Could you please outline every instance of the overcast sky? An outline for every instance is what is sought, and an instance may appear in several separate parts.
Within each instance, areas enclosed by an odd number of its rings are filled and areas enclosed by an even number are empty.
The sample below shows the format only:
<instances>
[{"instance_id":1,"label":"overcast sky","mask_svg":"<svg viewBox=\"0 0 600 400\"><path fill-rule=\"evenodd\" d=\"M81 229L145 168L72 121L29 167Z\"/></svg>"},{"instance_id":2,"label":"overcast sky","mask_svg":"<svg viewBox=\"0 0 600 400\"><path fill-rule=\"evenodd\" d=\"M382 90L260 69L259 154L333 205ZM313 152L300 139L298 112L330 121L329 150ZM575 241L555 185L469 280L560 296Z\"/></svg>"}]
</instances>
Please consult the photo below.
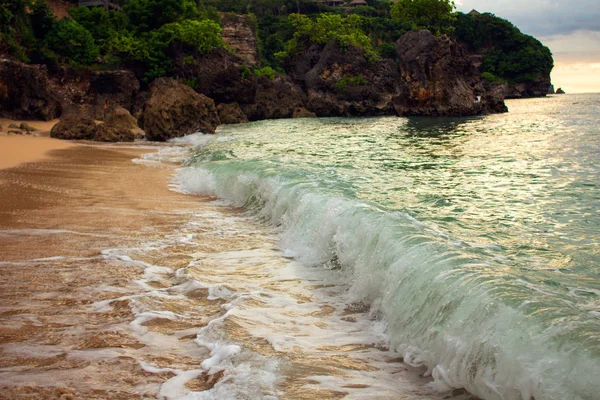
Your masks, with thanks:
<instances>
[{"instance_id":1,"label":"overcast sky","mask_svg":"<svg viewBox=\"0 0 600 400\"><path fill-rule=\"evenodd\" d=\"M600 0L571 0L567 1L547 0L458 0L457 4L458 10L465 12L475 9L480 12L491 12L512 22L523 32L535 36L552 51L555 62L555 66L552 76L552 80L556 87L561 87L568 92L600 92Z\"/></svg>"}]
</instances>

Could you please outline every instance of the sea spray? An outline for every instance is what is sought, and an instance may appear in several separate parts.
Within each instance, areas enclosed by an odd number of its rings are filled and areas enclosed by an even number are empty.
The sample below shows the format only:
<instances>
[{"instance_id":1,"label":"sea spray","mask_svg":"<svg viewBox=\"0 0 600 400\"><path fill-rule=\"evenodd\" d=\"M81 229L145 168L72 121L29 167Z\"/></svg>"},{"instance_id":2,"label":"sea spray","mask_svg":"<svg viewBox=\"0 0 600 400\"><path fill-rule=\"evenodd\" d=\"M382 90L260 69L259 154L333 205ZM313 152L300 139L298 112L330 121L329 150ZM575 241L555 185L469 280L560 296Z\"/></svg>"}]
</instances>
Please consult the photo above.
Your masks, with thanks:
<instances>
[{"instance_id":1,"label":"sea spray","mask_svg":"<svg viewBox=\"0 0 600 400\"><path fill-rule=\"evenodd\" d=\"M433 386L440 391L463 387L485 399L592 399L600 390L600 383L594 378L600 372L598 338L599 322L588 302L580 306L562 287L581 284L568 273L552 270L553 279L564 278L564 284L552 284L546 271L528 268L533 257L517 259L505 243L479 243L459 237L439 224L413 217L410 211L395 210L362 198L356 183L341 175L324 160L317 170L314 164L288 156L290 152L302 153L300 149L265 146L270 139L264 135L244 136L244 146L256 147L246 152L235 140L236 133L229 131L230 147L205 148L198 153L187 168L181 169L174 182L180 191L215 196L236 207L242 207L261 220L279 228L282 249L304 265L336 269L343 274L350 288L350 300L370 305L372 315L378 316L385 324L390 347L401 354L408 365L428 367L426 374L433 377ZM261 150L270 157L255 157ZM285 129L284 122L276 127Z\"/></svg>"}]
</instances>

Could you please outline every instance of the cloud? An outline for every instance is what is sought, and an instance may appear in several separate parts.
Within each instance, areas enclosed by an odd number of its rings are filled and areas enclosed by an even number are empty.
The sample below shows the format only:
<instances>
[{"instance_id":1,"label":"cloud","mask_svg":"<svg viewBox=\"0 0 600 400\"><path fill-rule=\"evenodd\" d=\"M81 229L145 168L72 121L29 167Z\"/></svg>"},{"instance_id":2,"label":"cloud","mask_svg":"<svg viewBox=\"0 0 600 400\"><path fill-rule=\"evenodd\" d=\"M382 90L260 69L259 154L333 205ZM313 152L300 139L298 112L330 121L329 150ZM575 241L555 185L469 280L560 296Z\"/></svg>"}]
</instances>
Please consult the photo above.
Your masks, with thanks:
<instances>
[{"instance_id":1,"label":"cloud","mask_svg":"<svg viewBox=\"0 0 600 400\"><path fill-rule=\"evenodd\" d=\"M575 62L600 63L600 31L587 31L581 30L566 34L562 34L539 37L540 41L551 49L555 61L572 63Z\"/></svg>"},{"instance_id":2,"label":"cloud","mask_svg":"<svg viewBox=\"0 0 600 400\"><path fill-rule=\"evenodd\" d=\"M595 31L600 31L600 6L598 0L572 0L568 1L548 0L462 0L456 3L459 11L468 12L473 9L483 12L490 12L513 23L525 33L535 36L542 36L562 34L569 34L578 30Z\"/></svg>"}]
</instances>

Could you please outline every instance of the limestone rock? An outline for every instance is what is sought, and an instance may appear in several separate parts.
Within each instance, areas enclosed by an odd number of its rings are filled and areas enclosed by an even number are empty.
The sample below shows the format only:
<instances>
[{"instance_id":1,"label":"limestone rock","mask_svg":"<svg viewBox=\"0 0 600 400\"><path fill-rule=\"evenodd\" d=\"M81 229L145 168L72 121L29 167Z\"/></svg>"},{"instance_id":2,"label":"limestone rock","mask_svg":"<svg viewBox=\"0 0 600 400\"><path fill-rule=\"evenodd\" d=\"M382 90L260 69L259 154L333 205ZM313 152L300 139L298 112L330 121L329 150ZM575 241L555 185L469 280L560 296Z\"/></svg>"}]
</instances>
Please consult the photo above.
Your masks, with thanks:
<instances>
[{"instance_id":1,"label":"limestone rock","mask_svg":"<svg viewBox=\"0 0 600 400\"><path fill-rule=\"evenodd\" d=\"M399 115L450 116L474 115L507 110L497 93L487 93L478 72L469 59L464 48L447 37L436 37L426 30L409 32L399 38L396 44L396 51L401 74L405 87L394 99L394 107Z\"/></svg>"},{"instance_id":2,"label":"limestone rock","mask_svg":"<svg viewBox=\"0 0 600 400\"><path fill-rule=\"evenodd\" d=\"M351 46L344 50L334 43L330 43L325 46L312 45L306 53L292 60L293 67L290 72L298 84L306 90L307 95L306 108L320 117L343 116L366 116L395 114L392 98L401 91L401 81L397 66L392 60L381 60L377 62L368 59L363 51Z\"/></svg>"},{"instance_id":3,"label":"limestone rock","mask_svg":"<svg viewBox=\"0 0 600 400\"><path fill-rule=\"evenodd\" d=\"M93 119L83 118L72 117L68 118L64 118L51 129L50 137L66 140L94 140L96 133L96 123Z\"/></svg>"},{"instance_id":4,"label":"limestone rock","mask_svg":"<svg viewBox=\"0 0 600 400\"><path fill-rule=\"evenodd\" d=\"M121 107L118 106L109 108L105 114L103 120L106 124L124 129L139 129L138 123L136 119L131 115L129 111Z\"/></svg>"},{"instance_id":5,"label":"limestone rock","mask_svg":"<svg viewBox=\"0 0 600 400\"><path fill-rule=\"evenodd\" d=\"M62 108L59 98L53 91L50 84L47 70L45 66L33 65L28 65L9 60L0 60L0 116L15 119L27 119L50 120L58 117L61 113Z\"/></svg>"},{"instance_id":6,"label":"limestone rock","mask_svg":"<svg viewBox=\"0 0 600 400\"><path fill-rule=\"evenodd\" d=\"M293 110L292 118L316 118L316 114L310 111L303 107L298 107Z\"/></svg>"},{"instance_id":7,"label":"limestone rock","mask_svg":"<svg viewBox=\"0 0 600 400\"><path fill-rule=\"evenodd\" d=\"M220 104L217 106L217 110L221 124L234 124L247 123L248 119L241 109L238 103L232 103L228 104Z\"/></svg>"},{"instance_id":8,"label":"limestone rock","mask_svg":"<svg viewBox=\"0 0 600 400\"><path fill-rule=\"evenodd\" d=\"M104 109L103 107L87 105L80 105L67 108L60 122L51 129L51 137L67 140L89 140L107 142L129 142L133 141L137 138L143 137L143 132L139 127L136 120L128 111L121 107L111 107ZM97 116L102 117L97 120Z\"/></svg>"},{"instance_id":9,"label":"limestone rock","mask_svg":"<svg viewBox=\"0 0 600 400\"><path fill-rule=\"evenodd\" d=\"M176 80L169 78L160 78L151 83L148 99L143 110L143 126L148 140L163 141L175 137L179 137L197 132L214 133L220 122L213 100L201 94L197 93L190 87Z\"/></svg>"},{"instance_id":10,"label":"limestone rock","mask_svg":"<svg viewBox=\"0 0 600 400\"><path fill-rule=\"evenodd\" d=\"M93 140L103 142L131 142L135 140L135 135L132 129L126 128L119 126L110 125L107 123L101 123L96 126L96 128Z\"/></svg>"},{"instance_id":11,"label":"limestone rock","mask_svg":"<svg viewBox=\"0 0 600 400\"><path fill-rule=\"evenodd\" d=\"M129 71L100 71L92 73L87 93L87 97L91 99L90 104L109 107L119 106L129 111L133 111L134 100L140 89L139 81L136 79L135 74Z\"/></svg>"},{"instance_id":12,"label":"limestone rock","mask_svg":"<svg viewBox=\"0 0 600 400\"><path fill-rule=\"evenodd\" d=\"M196 91L203 94L218 103L253 103L256 97L257 85L256 78L251 70L241 58L222 48L217 48L205 54L200 54L191 58L183 53L173 54L174 64L174 77L190 82Z\"/></svg>"},{"instance_id":13,"label":"limestone rock","mask_svg":"<svg viewBox=\"0 0 600 400\"><path fill-rule=\"evenodd\" d=\"M256 65L259 57L258 52L258 42L253 22L250 16L244 15L238 15L230 13L220 13L222 30L222 37L226 44L234 51L235 55L241 58L249 65Z\"/></svg>"},{"instance_id":14,"label":"limestone rock","mask_svg":"<svg viewBox=\"0 0 600 400\"><path fill-rule=\"evenodd\" d=\"M24 122L20 124L19 128L24 131L28 133L34 132L38 130L37 129L28 124Z\"/></svg>"},{"instance_id":15,"label":"limestone rock","mask_svg":"<svg viewBox=\"0 0 600 400\"><path fill-rule=\"evenodd\" d=\"M269 119L290 118L297 107L303 107L306 96L298 86L287 76L276 76L273 80L261 75L257 80L257 90L255 103L249 104L240 104L240 106L250 121Z\"/></svg>"}]
</instances>

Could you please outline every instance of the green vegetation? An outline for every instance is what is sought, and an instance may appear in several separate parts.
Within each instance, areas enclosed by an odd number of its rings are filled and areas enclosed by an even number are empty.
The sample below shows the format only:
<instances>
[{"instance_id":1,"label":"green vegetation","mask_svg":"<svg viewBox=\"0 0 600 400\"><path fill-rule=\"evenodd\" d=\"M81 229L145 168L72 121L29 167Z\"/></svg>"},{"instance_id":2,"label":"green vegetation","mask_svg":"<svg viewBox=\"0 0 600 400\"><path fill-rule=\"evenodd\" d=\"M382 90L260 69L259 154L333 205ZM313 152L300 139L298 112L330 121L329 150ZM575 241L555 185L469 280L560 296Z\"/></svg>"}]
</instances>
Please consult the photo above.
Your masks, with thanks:
<instances>
[{"instance_id":1,"label":"green vegetation","mask_svg":"<svg viewBox=\"0 0 600 400\"><path fill-rule=\"evenodd\" d=\"M105 65L127 67L137 72L146 82L156 77L167 75L171 72L173 56L181 52L190 57L198 56L224 44L216 10L207 6L200 0L129 0L123 8L123 12L105 10L101 7L90 8L76 7L69 10L71 18L57 20L43 0L0 0L0 52L10 53L27 62L31 61L52 64L57 63L71 65L96 65L101 68Z\"/></svg>"},{"instance_id":2,"label":"green vegetation","mask_svg":"<svg viewBox=\"0 0 600 400\"><path fill-rule=\"evenodd\" d=\"M99 54L99 50L95 43L91 33L81 25L75 21L70 19L63 19L53 24L44 41L48 48L60 56L70 60L76 64L88 65L93 63Z\"/></svg>"},{"instance_id":3,"label":"green vegetation","mask_svg":"<svg viewBox=\"0 0 600 400\"><path fill-rule=\"evenodd\" d=\"M333 41L344 51L350 47L362 49L371 62L381 58L396 59L395 41L410 29L428 29L436 35L450 35L466 44L471 51L484 54L481 70L485 79L491 82L522 82L532 80L551 71L553 63L550 51L534 38L523 34L509 22L490 14L468 15L456 12L453 0L367 0L368 6L355 8L329 7L312 0L143 0L112 0L124 7L122 11L106 11L101 7L72 7L69 18L58 21L44 0L0 0L0 54L9 54L25 62L44 63L50 65L82 65L102 69L120 67L131 69L146 82L173 72L173 59L183 59L186 65L191 65L206 52L225 45L221 37L220 16L218 12L248 14L258 36L260 64L254 71L248 68L240 72L246 80L253 75L275 78L275 71L283 72L284 61L304 52L312 45L324 46ZM355 77L344 77L339 83L340 87L361 86Z\"/></svg>"},{"instance_id":4,"label":"green vegetation","mask_svg":"<svg viewBox=\"0 0 600 400\"><path fill-rule=\"evenodd\" d=\"M347 90L348 86L362 86L367 84L368 83L366 79L362 76L361 75L358 75L354 76L345 76L336 83L336 88L342 91L343 91Z\"/></svg>"},{"instance_id":5,"label":"green vegetation","mask_svg":"<svg viewBox=\"0 0 600 400\"><path fill-rule=\"evenodd\" d=\"M391 14L393 18L403 23L410 24L412 29L427 29L437 35L451 33L454 29L455 13L454 15L455 5L453 0L399 0L391 7Z\"/></svg>"},{"instance_id":6,"label":"green vegetation","mask_svg":"<svg viewBox=\"0 0 600 400\"><path fill-rule=\"evenodd\" d=\"M343 50L351 46L364 50L367 56L373 59L377 58L377 54L374 50L370 39L361 28L361 18L357 15L349 15L345 17L335 14L321 14L314 20L304 15L298 14L293 14L289 17L295 29L293 37L285 46L285 50L277 54L276 57L285 58L295 55L305 50L308 45L313 43L324 45L330 42L336 42Z\"/></svg>"},{"instance_id":7,"label":"green vegetation","mask_svg":"<svg viewBox=\"0 0 600 400\"><path fill-rule=\"evenodd\" d=\"M458 13L456 23L455 38L467 44L471 51L483 53L484 57L481 69L487 79L493 81L491 77L512 82L525 82L535 80L541 75L546 75L550 73L553 67L552 53L536 39L522 33L511 23L492 14L488 13L473 15Z\"/></svg>"},{"instance_id":8,"label":"green vegetation","mask_svg":"<svg viewBox=\"0 0 600 400\"><path fill-rule=\"evenodd\" d=\"M275 78L275 69L274 71L272 67L267 66L260 69L254 69L254 75L258 77L264 76L272 80Z\"/></svg>"}]
</instances>

